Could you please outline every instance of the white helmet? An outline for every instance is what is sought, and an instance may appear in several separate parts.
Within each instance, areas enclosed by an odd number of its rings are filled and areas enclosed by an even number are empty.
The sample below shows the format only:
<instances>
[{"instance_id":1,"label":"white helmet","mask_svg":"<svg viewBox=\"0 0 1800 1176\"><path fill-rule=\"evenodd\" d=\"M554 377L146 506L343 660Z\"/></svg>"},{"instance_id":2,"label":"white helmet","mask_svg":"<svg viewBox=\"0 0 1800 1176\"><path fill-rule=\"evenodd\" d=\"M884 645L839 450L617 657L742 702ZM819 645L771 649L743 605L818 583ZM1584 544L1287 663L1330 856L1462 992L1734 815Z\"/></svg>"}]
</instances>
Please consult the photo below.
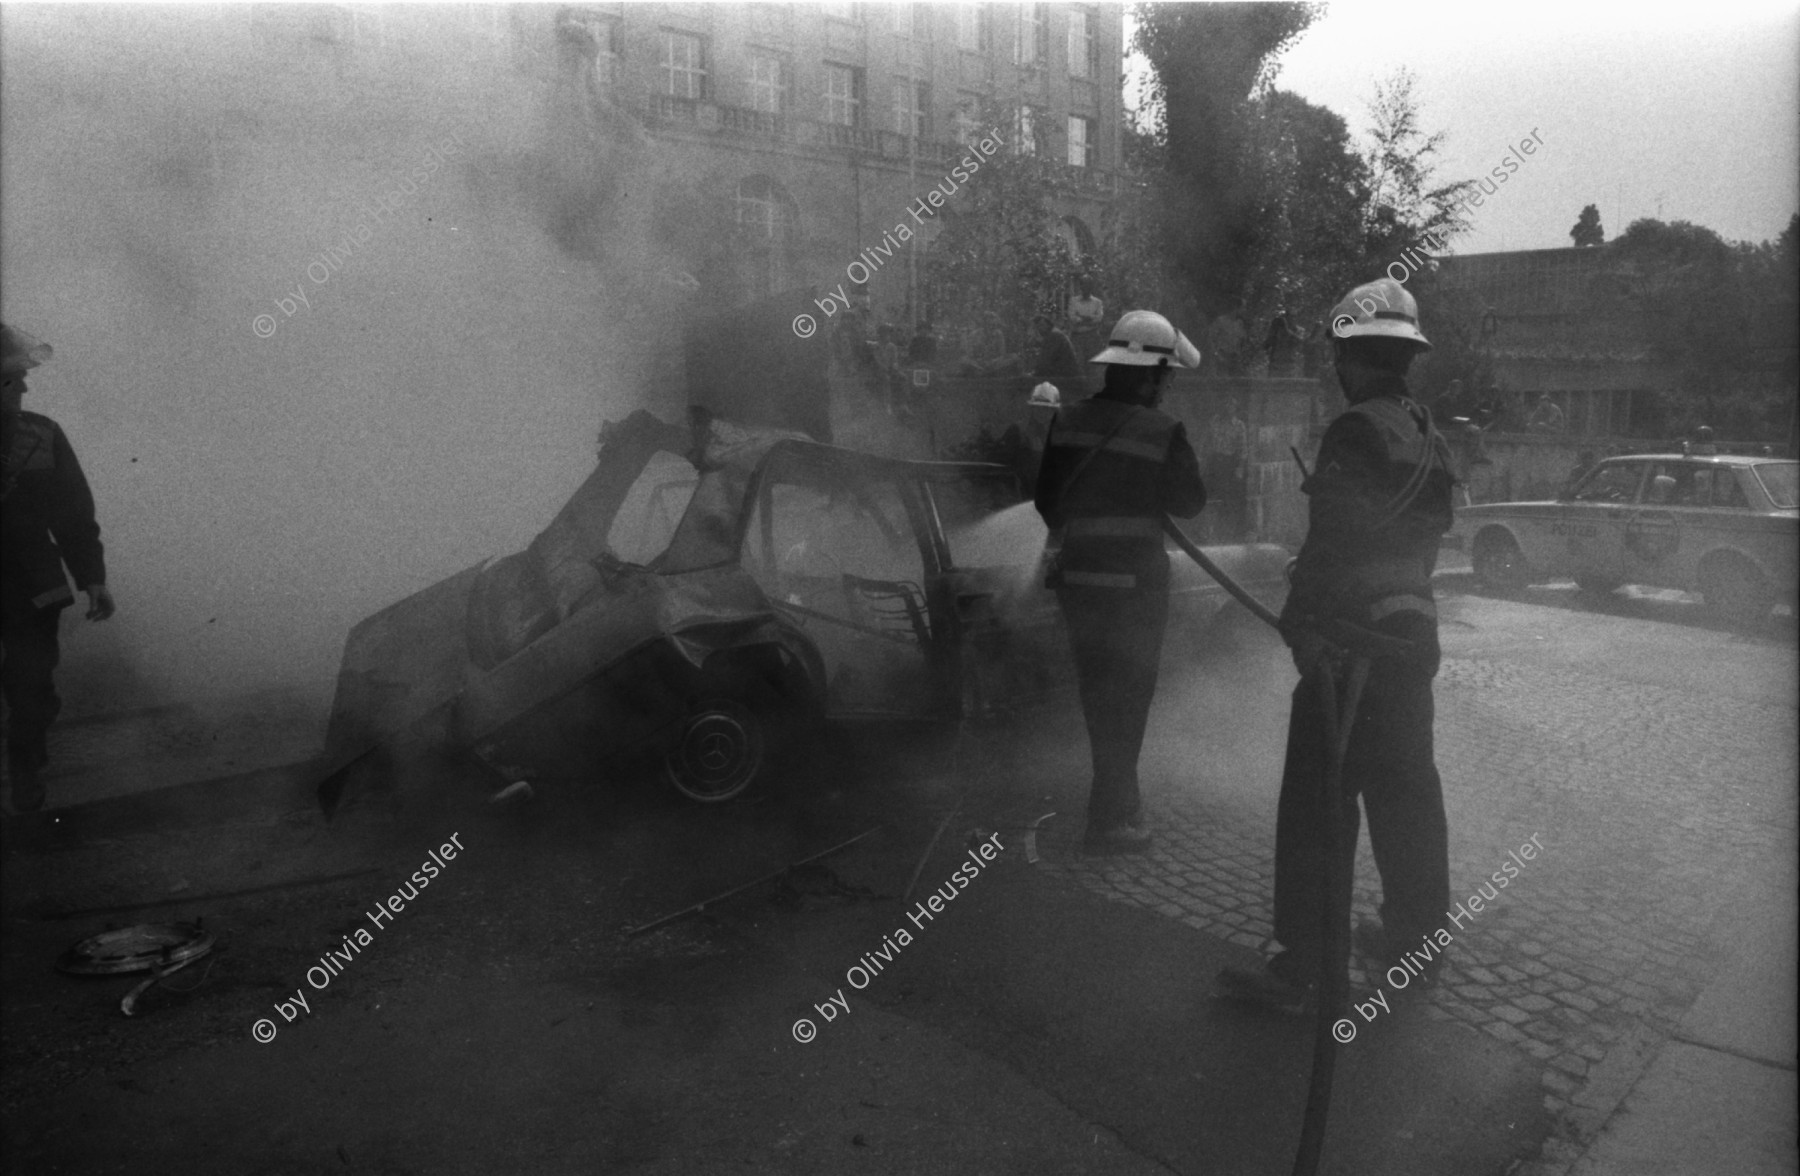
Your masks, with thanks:
<instances>
[{"instance_id":1,"label":"white helmet","mask_svg":"<svg viewBox=\"0 0 1800 1176\"><path fill-rule=\"evenodd\" d=\"M1133 366L1163 366L1198 367L1201 359L1199 350L1161 314L1145 310L1131 310L1122 315L1110 334L1108 346L1089 361L1096 364L1119 364Z\"/></svg>"},{"instance_id":2,"label":"white helmet","mask_svg":"<svg viewBox=\"0 0 1800 1176\"><path fill-rule=\"evenodd\" d=\"M22 330L0 323L0 373L11 374L20 373L37 366L53 357L53 349Z\"/></svg>"},{"instance_id":3,"label":"white helmet","mask_svg":"<svg viewBox=\"0 0 1800 1176\"><path fill-rule=\"evenodd\" d=\"M1056 409L1060 409L1060 391L1054 384L1047 382L1041 382L1032 389L1028 401L1028 406Z\"/></svg>"},{"instance_id":4,"label":"white helmet","mask_svg":"<svg viewBox=\"0 0 1800 1176\"><path fill-rule=\"evenodd\" d=\"M1402 339L1416 344L1420 350L1431 350L1431 345L1419 328L1418 306L1415 299L1400 283L1390 278L1383 277L1352 289L1333 309L1330 318L1331 333L1336 338L1381 337Z\"/></svg>"}]
</instances>

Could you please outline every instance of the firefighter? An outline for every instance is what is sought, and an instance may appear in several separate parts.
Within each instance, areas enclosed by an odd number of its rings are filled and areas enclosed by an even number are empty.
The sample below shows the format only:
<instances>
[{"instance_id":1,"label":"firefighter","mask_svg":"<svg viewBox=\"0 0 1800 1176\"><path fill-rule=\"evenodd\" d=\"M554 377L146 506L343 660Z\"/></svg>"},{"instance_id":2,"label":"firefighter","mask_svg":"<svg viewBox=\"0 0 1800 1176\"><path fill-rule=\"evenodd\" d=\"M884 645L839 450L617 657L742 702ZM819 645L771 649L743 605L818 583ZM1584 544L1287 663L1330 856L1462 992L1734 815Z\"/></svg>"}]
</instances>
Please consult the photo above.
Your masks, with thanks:
<instances>
[{"instance_id":1,"label":"firefighter","mask_svg":"<svg viewBox=\"0 0 1800 1176\"><path fill-rule=\"evenodd\" d=\"M1348 894L1362 800L1383 892L1382 922L1356 928L1355 947L1385 969L1409 951L1428 957L1427 972L1437 971L1437 932L1449 904L1446 818L1433 747L1433 683L1440 659L1431 581L1440 537L1451 526L1453 479L1448 448L1425 410L1409 397L1405 376L1413 357L1431 348L1419 327L1416 301L1398 282L1384 278L1352 290L1332 312L1332 342L1338 379L1350 406L1330 424L1303 490L1309 496L1309 528L1293 569L1281 627L1302 677L1293 697L1277 820L1274 932L1283 949L1256 972L1226 968L1219 980L1228 992L1296 1012L1310 1002L1325 968L1322 923L1327 881L1320 850L1331 830L1320 787L1331 756L1317 674L1321 658L1341 662L1351 654L1343 622L1409 643L1372 660L1342 766L1342 842L1339 894ZM1426 935L1434 937L1431 953L1420 950Z\"/></svg>"},{"instance_id":2,"label":"firefighter","mask_svg":"<svg viewBox=\"0 0 1800 1176\"><path fill-rule=\"evenodd\" d=\"M101 622L115 613L114 601L106 586L103 553L92 495L66 436L51 418L22 410L26 371L51 357L51 347L0 323L0 391L3 395L0 430L4 470L0 483L0 550L5 558L0 577L0 682L8 712L8 763L13 807L22 813L37 810L45 799L40 774L47 761L46 734L60 707L52 676L59 656L58 633L61 612L74 598L64 574L65 563L89 601L88 619Z\"/></svg>"},{"instance_id":3,"label":"firefighter","mask_svg":"<svg viewBox=\"0 0 1800 1176\"><path fill-rule=\"evenodd\" d=\"M1137 779L1137 762L1156 685L1161 644L1167 618L1169 569L1161 522L1164 513L1192 518L1206 502L1197 460L1181 423L1156 409L1165 385L1176 367L1196 368L1201 358L1197 349L1160 314L1141 310L1124 313L1109 335L1109 345L1089 362L1105 366L1101 392L1060 412L1051 425L1037 481L1034 503L1051 531L1046 586L1055 589L1068 628L1093 764L1085 846L1095 853L1135 852L1149 846Z\"/></svg>"}]
</instances>

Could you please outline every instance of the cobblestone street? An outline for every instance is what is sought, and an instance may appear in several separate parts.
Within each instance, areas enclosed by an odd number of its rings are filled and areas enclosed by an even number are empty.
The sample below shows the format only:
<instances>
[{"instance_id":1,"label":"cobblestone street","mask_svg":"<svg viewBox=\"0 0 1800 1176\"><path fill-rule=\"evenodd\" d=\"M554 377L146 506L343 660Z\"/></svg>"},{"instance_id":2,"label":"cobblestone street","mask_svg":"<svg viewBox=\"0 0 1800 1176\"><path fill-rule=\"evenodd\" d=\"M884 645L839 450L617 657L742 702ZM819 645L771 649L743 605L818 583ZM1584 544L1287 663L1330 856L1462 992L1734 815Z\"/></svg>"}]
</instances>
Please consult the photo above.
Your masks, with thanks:
<instances>
[{"instance_id":1,"label":"cobblestone street","mask_svg":"<svg viewBox=\"0 0 1800 1176\"><path fill-rule=\"evenodd\" d=\"M1546 850L1473 919L1444 925L1455 940L1440 984L1429 993L1429 1016L1461 1021L1542 1061L1543 1098L1568 1139L1588 1137L1635 1075L1634 1059L1667 1038L1728 954L1729 914L1743 901L1787 901L1755 889L1771 864L1791 857L1796 834L1793 650L1771 642L1629 619L1575 617L1550 609L1452 595L1445 603L1444 660L1437 687L1437 744L1449 815L1452 897L1462 901L1534 834ZM1138 905L1245 946L1264 948L1270 935L1275 803L1290 673L1267 667L1229 687L1180 685L1158 704L1142 768L1156 845L1144 858L1084 859L1077 850L1078 813L1045 838L1045 863L1109 898ZM1365 830L1358 849L1357 917L1374 917L1380 893ZM1579 626L1604 647L1599 653L1535 656L1530 643L1549 651L1564 626ZM1533 625L1525 653L1488 649L1498 629ZM1395 991L1382 977L1353 972L1353 989ZM1631 653L1615 657L1604 651L1614 637Z\"/></svg>"}]
</instances>

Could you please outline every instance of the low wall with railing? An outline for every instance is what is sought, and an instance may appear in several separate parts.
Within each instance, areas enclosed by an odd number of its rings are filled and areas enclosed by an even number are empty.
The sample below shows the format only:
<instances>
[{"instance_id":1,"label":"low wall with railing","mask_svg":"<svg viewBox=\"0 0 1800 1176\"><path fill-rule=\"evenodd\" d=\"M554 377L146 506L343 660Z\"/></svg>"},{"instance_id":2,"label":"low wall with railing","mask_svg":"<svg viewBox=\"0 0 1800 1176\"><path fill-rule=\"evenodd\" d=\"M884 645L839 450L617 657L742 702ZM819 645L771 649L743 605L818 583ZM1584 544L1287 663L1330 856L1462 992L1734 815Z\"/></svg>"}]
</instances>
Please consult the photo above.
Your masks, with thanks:
<instances>
[{"instance_id":1,"label":"low wall with railing","mask_svg":"<svg viewBox=\"0 0 1800 1176\"><path fill-rule=\"evenodd\" d=\"M1446 429L1459 460L1460 472L1473 503L1542 500L1555 498L1574 476L1603 457L1625 453L1680 452L1680 443L1609 437L1584 437L1515 433L1461 434ZM1761 443L1717 443L1716 452L1756 454L1772 448Z\"/></svg>"},{"instance_id":2,"label":"low wall with railing","mask_svg":"<svg viewBox=\"0 0 1800 1176\"><path fill-rule=\"evenodd\" d=\"M1198 531L1211 541L1258 540L1298 547L1306 526L1305 501L1299 490L1301 476L1291 451L1310 455L1313 444L1309 439L1320 398L1315 380L1215 377L1181 371L1166 392L1161 408L1183 422L1203 466L1212 448L1213 428L1235 399L1246 426L1248 449L1245 467L1242 533L1226 533L1204 514ZM997 441L1011 425L1026 425L1028 392L1039 380L1028 377L976 379L938 378L913 396L936 455L964 452L981 436ZM1067 405L1099 389L1099 379L1055 381ZM1219 498L1224 488L1215 486L1209 491Z\"/></svg>"}]
</instances>

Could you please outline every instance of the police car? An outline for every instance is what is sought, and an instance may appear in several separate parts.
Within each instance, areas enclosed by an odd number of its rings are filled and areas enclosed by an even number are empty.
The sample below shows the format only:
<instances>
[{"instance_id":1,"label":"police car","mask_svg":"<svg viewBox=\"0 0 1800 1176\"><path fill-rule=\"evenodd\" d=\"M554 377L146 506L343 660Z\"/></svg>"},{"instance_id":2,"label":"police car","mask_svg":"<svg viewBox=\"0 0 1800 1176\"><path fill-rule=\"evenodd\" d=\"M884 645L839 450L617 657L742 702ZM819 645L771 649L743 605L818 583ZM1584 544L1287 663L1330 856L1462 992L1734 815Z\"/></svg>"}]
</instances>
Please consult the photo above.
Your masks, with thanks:
<instances>
[{"instance_id":1,"label":"police car","mask_svg":"<svg viewBox=\"0 0 1800 1176\"><path fill-rule=\"evenodd\" d=\"M1600 461L1554 501L1485 504L1460 510L1449 544L1469 552L1475 577L1488 588L1513 589L1537 582L1572 579L1584 590L1605 594L1627 583L1697 592L1724 619L1737 625L1762 622L1777 602L1795 598L1796 555L1800 526L1795 490L1800 462L1758 457L1668 453L1619 456Z\"/></svg>"}]
</instances>

